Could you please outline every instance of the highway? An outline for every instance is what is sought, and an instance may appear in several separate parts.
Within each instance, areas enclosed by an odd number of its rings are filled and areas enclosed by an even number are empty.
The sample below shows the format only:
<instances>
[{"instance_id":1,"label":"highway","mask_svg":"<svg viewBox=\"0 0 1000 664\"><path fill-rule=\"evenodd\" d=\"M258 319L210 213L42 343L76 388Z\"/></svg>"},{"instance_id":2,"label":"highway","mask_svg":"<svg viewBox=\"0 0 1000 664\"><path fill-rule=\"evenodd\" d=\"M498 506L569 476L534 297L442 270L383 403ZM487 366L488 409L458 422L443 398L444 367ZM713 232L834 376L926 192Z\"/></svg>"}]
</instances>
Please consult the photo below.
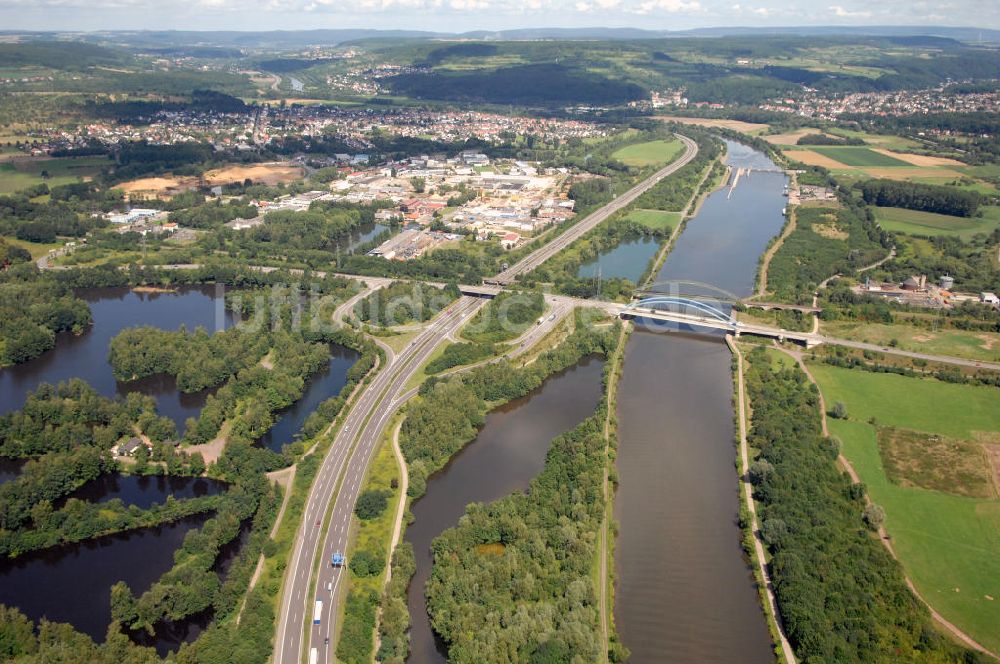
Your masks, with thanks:
<instances>
[{"instance_id":1,"label":"highway","mask_svg":"<svg viewBox=\"0 0 1000 664\"><path fill-rule=\"evenodd\" d=\"M675 172L692 161L699 151L697 145L692 139L679 134L675 134L685 147L685 151L683 155L613 200L574 225L569 229L496 276L492 281L502 284L509 284L517 277L531 271L618 211L629 205L637 198L663 179Z\"/></svg>"},{"instance_id":2,"label":"highway","mask_svg":"<svg viewBox=\"0 0 1000 664\"><path fill-rule=\"evenodd\" d=\"M402 394L403 387L443 339L448 339L485 303L484 299L464 296L443 312L402 352L395 354L382 343L387 355L387 364L351 407L326 456L309 495L286 574L279 612L274 661L281 664L299 662L312 647L317 649L317 663L333 662L336 640L334 625L346 583L340 583L348 569L332 567L329 559L334 552L346 553L352 511L369 462L392 414L413 393ZM536 250L496 277L495 281L505 283L537 266L631 202L658 182L690 162L698 151L695 141L678 134L686 149L681 157L592 214L549 243ZM548 319L544 324L528 329L511 355L515 355L531 345L555 324ZM388 279L343 275L366 281L366 291L384 286ZM333 318L339 322L361 295L337 308ZM557 321L562 315L568 302L552 300ZM310 591L310 583L318 554L319 569L315 591ZM318 626L312 619L316 600L323 600ZM328 511L330 515L328 529L320 542Z\"/></svg>"},{"instance_id":3,"label":"highway","mask_svg":"<svg viewBox=\"0 0 1000 664\"><path fill-rule=\"evenodd\" d=\"M409 378L430 356L441 340L454 332L486 302L482 299L462 297L442 312L406 349L394 355L353 405L326 456L308 498L289 564L281 601L274 662L299 662L307 648L317 647L319 662L332 662L336 640L333 628L345 584L340 583L342 576L349 573L346 568L333 568L329 563L332 552L346 552L351 514L370 459L397 404L397 398ZM316 590L310 593L309 586L318 552L320 564ZM316 599L323 601L319 626L311 623ZM332 504L329 527L321 541L323 525ZM303 638L307 621L309 625L307 640Z\"/></svg>"}]
</instances>

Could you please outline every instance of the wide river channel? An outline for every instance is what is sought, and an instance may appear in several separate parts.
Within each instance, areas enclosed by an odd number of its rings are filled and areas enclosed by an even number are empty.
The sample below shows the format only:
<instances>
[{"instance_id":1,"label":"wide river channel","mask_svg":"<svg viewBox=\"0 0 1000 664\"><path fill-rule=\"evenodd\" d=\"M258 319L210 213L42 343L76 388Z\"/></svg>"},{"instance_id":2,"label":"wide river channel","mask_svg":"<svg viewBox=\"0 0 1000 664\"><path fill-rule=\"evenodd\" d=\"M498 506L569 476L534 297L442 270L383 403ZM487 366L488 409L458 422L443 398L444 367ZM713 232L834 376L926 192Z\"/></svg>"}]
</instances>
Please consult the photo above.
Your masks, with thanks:
<instances>
[{"instance_id":1,"label":"wide river channel","mask_svg":"<svg viewBox=\"0 0 1000 664\"><path fill-rule=\"evenodd\" d=\"M730 352L718 334L661 333L674 326L640 325L628 343L618 400L619 446L617 460L620 482L615 501L615 515L619 528L615 559L617 576L615 619L622 641L631 650L631 662L760 663L775 661L752 573L742 552L738 520L739 502L735 455ZM741 297L752 293L759 257L783 225L785 177L765 155L740 144L727 141L727 160L734 173L741 167L764 169L743 175L733 190L728 185L713 192L690 221L656 277L656 290L678 294L713 291L713 287Z\"/></svg>"}]
</instances>

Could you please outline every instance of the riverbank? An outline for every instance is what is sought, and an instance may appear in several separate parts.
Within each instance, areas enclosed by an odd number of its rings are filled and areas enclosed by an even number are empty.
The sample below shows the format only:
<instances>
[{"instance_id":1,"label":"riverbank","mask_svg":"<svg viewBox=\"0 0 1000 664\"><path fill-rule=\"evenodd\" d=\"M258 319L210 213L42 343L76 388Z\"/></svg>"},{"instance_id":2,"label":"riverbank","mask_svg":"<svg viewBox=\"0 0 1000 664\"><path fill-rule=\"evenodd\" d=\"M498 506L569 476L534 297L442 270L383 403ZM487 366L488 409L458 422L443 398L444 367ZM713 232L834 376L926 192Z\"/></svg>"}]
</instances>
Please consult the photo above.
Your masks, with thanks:
<instances>
[{"instance_id":1,"label":"riverbank","mask_svg":"<svg viewBox=\"0 0 1000 664\"><path fill-rule=\"evenodd\" d=\"M744 547L752 562L763 609L767 618L768 626L776 646L776 654L786 664L796 664L797 660L787 638L777 605L773 584L767 565L767 561L753 494L753 488L749 478L749 448L747 437L749 416L746 401L743 357L738 345L731 335L726 334L726 342L735 359L735 378L739 452L737 459L743 504L740 521L744 534Z\"/></svg>"},{"instance_id":2,"label":"riverbank","mask_svg":"<svg viewBox=\"0 0 1000 664\"><path fill-rule=\"evenodd\" d=\"M627 658L627 651L621 643L614 628L614 589L615 579L613 573L609 573L609 565L614 559L614 539L610 536L613 529L614 493L617 482L617 471L614 464L618 448L617 419L611 415L617 411L617 388L622 375L625 346L633 327L629 322L622 326L614 352L609 360L605 374L606 404L603 432L605 443L605 460L602 487L604 505L598 551L598 576L596 584L599 592L599 608L600 628L603 646L601 660L607 663L613 646L615 650L615 661L622 661Z\"/></svg>"},{"instance_id":3,"label":"riverbank","mask_svg":"<svg viewBox=\"0 0 1000 664\"><path fill-rule=\"evenodd\" d=\"M784 242L796 228L796 206L791 204L786 207L786 223L782 230L781 234L770 243L766 251L761 258L756 284L756 290L754 297L760 299L767 294L768 274L771 260ZM795 171L786 171L790 179L789 191L797 191L797 176Z\"/></svg>"}]
</instances>

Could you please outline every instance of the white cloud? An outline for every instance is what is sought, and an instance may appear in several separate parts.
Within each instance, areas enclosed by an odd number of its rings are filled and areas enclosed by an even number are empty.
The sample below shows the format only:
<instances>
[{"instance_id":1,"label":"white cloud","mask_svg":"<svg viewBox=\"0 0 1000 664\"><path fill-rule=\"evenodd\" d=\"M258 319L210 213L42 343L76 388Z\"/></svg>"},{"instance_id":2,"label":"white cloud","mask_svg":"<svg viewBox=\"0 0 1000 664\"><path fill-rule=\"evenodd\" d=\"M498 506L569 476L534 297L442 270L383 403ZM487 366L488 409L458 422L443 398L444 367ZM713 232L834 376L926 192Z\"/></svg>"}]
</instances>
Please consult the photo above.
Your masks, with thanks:
<instances>
[{"instance_id":1,"label":"white cloud","mask_svg":"<svg viewBox=\"0 0 1000 664\"><path fill-rule=\"evenodd\" d=\"M829 6L829 10L837 17L842 18L865 18L873 16L871 11L850 11L839 5Z\"/></svg>"},{"instance_id":2,"label":"white cloud","mask_svg":"<svg viewBox=\"0 0 1000 664\"><path fill-rule=\"evenodd\" d=\"M631 8L630 11L639 14L650 14L659 12L672 13L682 13L697 12L702 10L702 6L699 0L644 0Z\"/></svg>"}]
</instances>

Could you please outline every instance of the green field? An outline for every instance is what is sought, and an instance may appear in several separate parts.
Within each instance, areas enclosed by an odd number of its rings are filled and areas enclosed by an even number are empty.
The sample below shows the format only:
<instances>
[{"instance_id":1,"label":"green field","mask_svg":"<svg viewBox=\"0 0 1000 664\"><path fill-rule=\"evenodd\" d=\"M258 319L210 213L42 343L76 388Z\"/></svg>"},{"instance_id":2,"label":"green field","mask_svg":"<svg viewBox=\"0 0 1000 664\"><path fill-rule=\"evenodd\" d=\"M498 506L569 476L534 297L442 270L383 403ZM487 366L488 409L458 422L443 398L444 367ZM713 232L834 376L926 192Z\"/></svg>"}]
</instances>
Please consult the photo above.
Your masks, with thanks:
<instances>
[{"instance_id":1,"label":"green field","mask_svg":"<svg viewBox=\"0 0 1000 664\"><path fill-rule=\"evenodd\" d=\"M3 240L9 244L21 247L29 251L33 259L37 259L46 254L52 249L63 247L64 242L46 243L38 243L25 241L9 236L4 236Z\"/></svg>"},{"instance_id":2,"label":"green field","mask_svg":"<svg viewBox=\"0 0 1000 664\"><path fill-rule=\"evenodd\" d=\"M851 462L865 484L873 501L885 508L886 524L894 549L923 597L947 618L991 650L1000 651L1000 500L972 498L919 488L904 488L887 480L878 446L876 428L867 422L874 417L880 425L888 425L963 439L974 439L976 432L1000 432L1000 389L960 385L924 379L814 365L811 370L820 385L828 405L841 401L847 405L848 420L830 420L831 433L842 441L842 452Z\"/></svg>"},{"instance_id":3,"label":"green field","mask_svg":"<svg viewBox=\"0 0 1000 664\"><path fill-rule=\"evenodd\" d=\"M626 146L615 151L611 156L630 166L637 167L645 167L666 164L672 161L682 150L683 146L678 139L672 140L660 140L638 143Z\"/></svg>"},{"instance_id":4,"label":"green field","mask_svg":"<svg viewBox=\"0 0 1000 664\"><path fill-rule=\"evenodd\" d=\"M901 167L914 168L911 164L877 152L865 147L837 146L808 146L810 150L851 167Z\"/></svg>"},{"instance_id":5,"label":"green field","mask_svg":"<svg viewBox=\"0 0 1000 664\"><path fill-rule=\"evenodd\" d=\"M981 207L983 217L961 217L897 208L874 207L875 217L884 230L912 235L933 236L955 236L966 240L978 233L990 233L1000 225L1000 206Z\"/></svg>"},{"instance_id":6,"label":"green field","mask_svg":"<svg viewBox=\"0 0 1000 664\"><path fill-rule=\"evenodd\" d=\"M111 164L106 157L78 157L74 158L60 158L37 160L19 159L0 163L0 194L13 193L44 182L51 186L73 183L84 177L91 177L99 173L101 168ZM48 178L42 178L43 171L47 172Z\"/></svg>"},{"instance_id":7,"label":"green field","mask_svg":"<svg viewBox=\"0 0 1000 664\"><path fill-rule=\"evenodd\" d=\"M900 151L906 151L923 147L919 142L903 137L890 134L874 134L862 131L848 129L839 127L830 128L826 131L833 135L851 138L857 138L862 140L868 144L883 148Z\"/></svg>"},{"instance_id":8,"label":"green field","mask_svg":"<svg viewBox=\"0 0 1000 664\"><path fill-rule=\"evenodd\" d=\"M903 324L868 323L853 321L822 322L822 332L831 336L887 346L895 339L898 348L909 351L951 356L993 362L1000 362L1000 334L993 332L982 332L948 329L930 330Z\"/></svg>"},{"instance_id":9,"label":"green field","mask_svg":"<svg viewBox=\"0 0 1000 664\"><path fill-rule=\"evenodd\" d=\"M625 218L653 229L673 228L678 223L680 214L681 213L675 212L645 209L638 209L630 211Z\"/></svg>"}]
</instances>

